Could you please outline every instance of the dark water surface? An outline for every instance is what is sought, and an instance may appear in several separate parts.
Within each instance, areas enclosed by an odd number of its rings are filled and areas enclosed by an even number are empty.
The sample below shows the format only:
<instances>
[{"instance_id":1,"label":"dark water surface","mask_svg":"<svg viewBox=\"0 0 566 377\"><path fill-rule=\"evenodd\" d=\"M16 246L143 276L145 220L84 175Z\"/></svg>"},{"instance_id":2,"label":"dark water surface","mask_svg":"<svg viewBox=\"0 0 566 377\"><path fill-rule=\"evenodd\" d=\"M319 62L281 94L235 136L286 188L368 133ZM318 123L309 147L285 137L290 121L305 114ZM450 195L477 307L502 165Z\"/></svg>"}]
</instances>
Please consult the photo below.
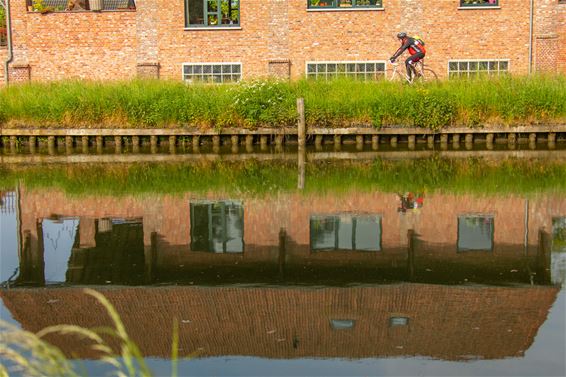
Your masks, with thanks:
<instances>
[{"instance_id":1,"label":"dark water surface","mask_svg":"<svg viewBox=\"0 0 566 377\"><path fill-rule=\"evenodd\" d=\"M174 319L179 323L179 376L255 375L379 376L565 376L566 297L562 289L566 276L566 164L563 159L520 159L502 155L461 160L432 157L421 159L308 160L290 161L195 161L109 164L7 165L1 167L0 240L0 312L2 319L32 332L60 323L91 327L111 325L105 309L82 290L87 286L102 292L115 307L155 375L171 375L171 344ZM79 339L55 335L49 340L86 368L89 375L104 375L111 371L94 360L94 353Z\"/></svg>"}]
</instances>

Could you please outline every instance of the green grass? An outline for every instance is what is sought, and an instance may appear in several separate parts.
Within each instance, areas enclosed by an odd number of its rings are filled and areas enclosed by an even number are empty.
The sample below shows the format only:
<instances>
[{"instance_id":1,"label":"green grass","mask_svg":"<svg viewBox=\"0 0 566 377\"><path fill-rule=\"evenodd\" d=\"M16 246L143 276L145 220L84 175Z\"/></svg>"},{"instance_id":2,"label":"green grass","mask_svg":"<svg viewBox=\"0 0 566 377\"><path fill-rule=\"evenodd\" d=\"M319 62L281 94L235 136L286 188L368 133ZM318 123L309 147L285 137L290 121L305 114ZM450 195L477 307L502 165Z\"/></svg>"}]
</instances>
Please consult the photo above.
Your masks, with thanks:
<instances>
[{"instance_id":1,"label":"green grass","mask_svg":"<svg viewBox=\"0 0 566 377\"><path fill-rule=\"evenodd\" d=\"M261 162L254 159L242 162L210 161L198 163L156 163L16 166L7 165L0 168L0 189L10 189L20 183L29 188L56 188L73 195L111 195L118 196L151 193L181 194L187 192L203 194L214 191L241 196L262 196L280 192L290 192L297 189L297 167L295 162ZM479 158L451 159L434 156L428 158L398 161L377 159L363 162L354 161L344 162L335 161L311 162L307 163L305 193L319 193L323 192L344 193L364 191L405 192L404 191L488 194L532 194L544 192L566 192L566 165L559 161L530 160L510 158L492 161Z\"/></svg>"},{"instance_id":2,"label":"green grass","mask_svg":"<svg viewBox=\"0 0 566 377\"><path fill-rule=\"evenodd\" d=\"M306 121L308 126L333 127L365 124L379 127L395 125L436 129L453 126L503 125L553 123L566 124L566 75L546 76L484 78L473 80L450 80L420 85L407 85L385 81L365 82L344 79L329 81L302 80L290 82L270 81L247 81L232 85L191 85L170 81L84 82L69 81L16 85L0 89L0 122L5 127L27 126L76 128L80 127L137 128L194 126L204 128L244 127L248 128L294 126L296 122L296 98L305 98Z\"/></svg>"}]
</instances>

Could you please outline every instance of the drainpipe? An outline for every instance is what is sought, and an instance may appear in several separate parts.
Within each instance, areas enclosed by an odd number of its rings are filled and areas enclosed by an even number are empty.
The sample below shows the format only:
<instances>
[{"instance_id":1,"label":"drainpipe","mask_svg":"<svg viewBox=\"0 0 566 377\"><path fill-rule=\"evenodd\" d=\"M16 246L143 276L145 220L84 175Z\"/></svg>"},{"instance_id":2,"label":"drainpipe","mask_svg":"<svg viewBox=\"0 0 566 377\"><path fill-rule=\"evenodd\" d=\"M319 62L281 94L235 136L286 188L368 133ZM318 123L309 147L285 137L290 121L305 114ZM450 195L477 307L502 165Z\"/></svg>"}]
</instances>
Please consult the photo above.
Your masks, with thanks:
<instances>
[{"instance_id":1,"label":"drainpipe","mask_svg":"<svg viewBox=\"0 0 566 377\"><path fill-rule=\"evenodd\" d=\"M4 66L5 78L4 76L6 87L9 83L9 75L8 70L9 64L13 59L12 36L11 23L10 0L5 0L4 2L6 14L7 41L8 53Z\"/></svg>"},{"instance_id":2,"label":"drainpipe","mask_svg":"<svg viewBox=\"0 0 566 377\"><path fill-rule=\"evenodd\" d=\"M534 4L534 0L531 0L531 6L529 12L529 75L534 72L533 71L533 20Z\"/></svg>"}]
</instances>

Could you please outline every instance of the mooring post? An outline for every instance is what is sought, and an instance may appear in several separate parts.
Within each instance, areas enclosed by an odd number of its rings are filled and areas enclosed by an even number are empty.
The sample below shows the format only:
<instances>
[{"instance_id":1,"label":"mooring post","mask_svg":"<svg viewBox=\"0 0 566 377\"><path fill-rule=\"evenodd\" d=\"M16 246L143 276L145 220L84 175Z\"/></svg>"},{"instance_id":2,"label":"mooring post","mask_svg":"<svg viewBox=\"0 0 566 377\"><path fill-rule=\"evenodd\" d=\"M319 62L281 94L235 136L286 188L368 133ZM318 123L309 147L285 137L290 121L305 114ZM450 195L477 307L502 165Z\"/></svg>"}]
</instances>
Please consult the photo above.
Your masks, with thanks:
<instances>
[{"instance_id":1,"label":"mooring post","mask_svg":"<svg viewBox=\"0 0 566 377\"><path fill-rule=\"evenodd\" d=\"M434 147L434 135L427 135L427 146L429 149L433 149Z\"/></svg>"},{"instance_id":2,"label":"mooring post","mask_svg":"<svg viewBox=\"0 0 566 377\"><path fill-rule=\"evenodd\" d=\"M297 102L298 122L298 143L299 147L305 145L306 141L306 130L305 117L304 98L298 98L296 104Z\"/></svg>"},{"instance_id":3,"label":"mooring post","mask_svg":"<svg viewBox=\"0 0 566 377\"><path fill-rule=\"evenodd\" d=\"M246 148L249 149L251 148L253 151L253 135L246 135L245 140Z\"/></svg>"},{"instance_id":4,"label":"mooring post","mask_svg":"<svg viewBox=\"0 0 566 377\"><path fill-rule=\"evenodd\" d=\"M453 134L452 137L452 141L453 147L454 149L458 149L460 145L460 134Z\"/></svg>"},{"instance_id":5,"label":"mooring post","mask_svg":"<svg viewBox=\"0 0 566 377\"><path fill-rule=\"evenodd\" d=\"M341 139L341 135L337 134L336 134L334 136L334 147L335 151L340 151L341 149L342 140Z\"/></svg>"},{"instance_id":6,"label":"mooring post","mask_svg":"<svg viewBox=\"0 0 566 377\"><path fill-rule=\"evenodd\" d=\"M73 143L73 137L71 136L66 136L65 139L65 145L67 155L72 153Z\"/></svg>"}]
</instances>

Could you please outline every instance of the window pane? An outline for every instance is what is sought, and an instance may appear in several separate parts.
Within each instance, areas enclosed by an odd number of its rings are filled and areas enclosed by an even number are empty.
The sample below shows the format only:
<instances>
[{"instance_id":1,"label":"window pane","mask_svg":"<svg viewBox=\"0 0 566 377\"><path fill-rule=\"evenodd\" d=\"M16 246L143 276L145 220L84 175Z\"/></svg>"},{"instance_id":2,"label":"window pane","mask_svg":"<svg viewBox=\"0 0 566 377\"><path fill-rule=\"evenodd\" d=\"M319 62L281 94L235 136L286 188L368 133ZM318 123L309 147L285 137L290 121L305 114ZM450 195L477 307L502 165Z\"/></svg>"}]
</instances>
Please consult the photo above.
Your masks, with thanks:
<instances>
[{"instance_id":1,"label":"window pane","mask_svg":"<svg viewBox=\"0 0 566 377\"><path fill-rule=\"evenodd\" d=\"M194 25L204 25L204 4L202 0L189 0L188 2L189 24Z\"/></svg>"},{"instance_id":2,"label":"window pane","mask_svg":"<svg viewBox=\"0 0 566 377\"><path fill-rule=\"evenodd\" d=\"M459 70L462 71L467 71L468 69L468 62L459 62Z\"/></svg>"},{"instance_id":3,"label":"window pane","mask_svg":"<svg viewBox=\"0 0 566 377\"><path fill-rule=\"evenodd\" d=\"M493 216L458 216L458 251L479 250L492 250L493 244Z\"/></svg>"},{"instance_id":4,"label":"window pane","mask_svg":"<svg viewBox=\"0 0 566 377\"><path fill-rule=\"evenodd\" d=\"M327 216L325 217L311 217L310 223L311 245L312 250L330 249L335 249L336 227L336 218L332 216Z\"/></svg>"},{"instance_id":5,"label":"window pane","mask_svg":"<svg viewBox=\"0 0 566 377\"><path fill-rule=\"evenodd\" d=\"M454 71L458 70L458 63L456 62L450 62L449 65L449 71Z\"/></svg>"},{"instance_id":6,"label":"window pane","mask_svg":"<svg viewBox=\"0 0 566 377\"><path fill-rule=\"evenodd\" d=\"M347 215L345 216L340 216L338 226L338 248L344 250L353 250L352 239L352 235L353 225L351 216Z\"/></svg>"},{"instance_id":7,"label":"window pane","mask_svg":"<svg viewBox=\"0 0 566 377\"><path fill-rule=\"evenodd\" d=\"M381 218L377 216L365 216L363 217L356 217L355 244L355 249L358 250L377 251L381 250L380 243L381 245Z\"/></svg>"},{"instance_id":8,"label":"window pane","mask_svg":"<svg viewBox=\"0 0 566 377\"><path fill-rule=\"evenodd\" d=\"M500 71L507 71L508 69L508 62L506 61L500 61L499 63L499 67Z\"/></svg>"},{"instance_id":9,"label":"window pane","mask_svg":"<svg viewBox=\"0 0 566 377\"><path fill-rule=\"evenodd\" d=\"M235 202L218 201L211 203L190 203L191 215L191 249L195 251L205 251L218 253L231 252L243 252L243 208L241 203Z\"/></svg>"},{"instance_id":10,"label":"window pane","mask_svg":"<svg viewBox=\"0 0 566 377\"><path fill-rule=\"evenodd\" d=\"M208 205L204 204L191 204L191 250L197 250L208 251L209 249L208 241L209 237L209 226L210 226L208 218Z\"/></svg>"}]
</instances>

